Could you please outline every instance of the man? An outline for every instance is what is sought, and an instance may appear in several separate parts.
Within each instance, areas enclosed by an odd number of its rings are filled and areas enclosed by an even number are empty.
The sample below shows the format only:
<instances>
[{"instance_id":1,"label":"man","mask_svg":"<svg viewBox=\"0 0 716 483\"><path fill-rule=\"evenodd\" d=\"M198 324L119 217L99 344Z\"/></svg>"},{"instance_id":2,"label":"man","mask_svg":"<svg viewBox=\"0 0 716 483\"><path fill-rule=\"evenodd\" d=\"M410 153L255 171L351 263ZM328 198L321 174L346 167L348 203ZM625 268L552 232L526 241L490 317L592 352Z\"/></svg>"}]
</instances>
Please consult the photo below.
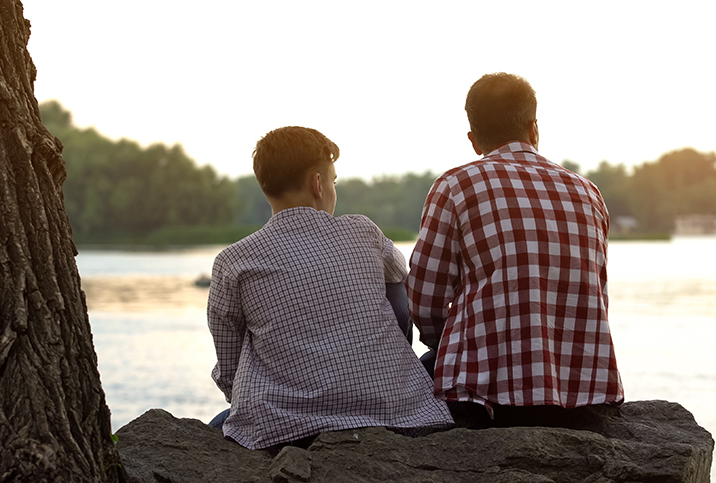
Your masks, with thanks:
<instances>
[{"instance_id":1,"label":"man","mask_svg":"<svg viewBox=\"0 0 716 483\"><path fill-rule=\"evenodd\" d=\"M407 274L404 257L369 219L360 215L332 216L336 202L334 163L340 154L337 146L317 130L298 127L286 127L272 131L259 141L253 154L255 174L274 214L262 229L225 249L215 259L208 304L209 327L213 335L218 361L211 375L231 405L229 417L221 425L224 435L251 449L266 448L300 440L321 432L371 426L385 426L409 434L425 428L444 428L453 424L447 405L432 395L432 383L400 329L386 296L386 283L403 283Z\"/></svg>"},{"instance_id":2,"label":"man","mask_svg":"<svg viewBox=\"0 0 716 483\"><path fill-rule=\"evenodd\" d=\"M539 140L534 89L522 78L499 72L481 77L470 89L465 106L470 124L469 141L482 159L447 171L436 180L425 202L419 238L411 258L407 284L410 311L425 344L436 352L434 371L435 395L450 402L453 415L470 427L518 424L542 424L547 416L564 417L564 408L623 402L623 391L607 319L607 279L606 264L609 215L600 193L591 182L543 158L537 150Z\"/></svg>"}]
</instances>

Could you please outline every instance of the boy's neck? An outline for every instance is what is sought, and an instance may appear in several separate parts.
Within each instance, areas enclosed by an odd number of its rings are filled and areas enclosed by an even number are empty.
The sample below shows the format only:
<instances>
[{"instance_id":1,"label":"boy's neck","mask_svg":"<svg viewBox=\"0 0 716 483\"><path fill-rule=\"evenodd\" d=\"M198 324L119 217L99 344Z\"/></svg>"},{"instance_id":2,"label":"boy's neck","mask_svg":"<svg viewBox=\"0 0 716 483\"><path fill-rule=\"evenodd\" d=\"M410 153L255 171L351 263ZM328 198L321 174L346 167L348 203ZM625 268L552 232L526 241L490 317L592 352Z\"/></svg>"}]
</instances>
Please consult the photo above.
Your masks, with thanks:
<instances>
[{"instance_id":1,"label":"boy's neck","mask_svg":"<svg viewBox=\"0 0 716 483\"><path fill-rule=\"evenodd\" d=\"M286 209L300 207L310 207L319 210L316 199L309 193L305 190L299 191L290 191L285 193L280 197L266 197L272 209L272 216Z\"/></svg>"}]
</instances>

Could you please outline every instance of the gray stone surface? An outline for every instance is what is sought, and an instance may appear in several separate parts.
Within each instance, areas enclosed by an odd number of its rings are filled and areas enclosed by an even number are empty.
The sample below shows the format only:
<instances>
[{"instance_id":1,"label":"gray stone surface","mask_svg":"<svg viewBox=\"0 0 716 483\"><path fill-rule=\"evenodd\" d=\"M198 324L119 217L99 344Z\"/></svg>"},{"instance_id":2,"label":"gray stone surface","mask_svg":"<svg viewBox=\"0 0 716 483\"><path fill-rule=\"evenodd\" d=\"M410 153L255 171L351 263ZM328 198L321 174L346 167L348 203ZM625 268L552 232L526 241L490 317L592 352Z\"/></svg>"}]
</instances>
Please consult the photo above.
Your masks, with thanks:
<instances>
[{"instance_id":1,"label":"gray stone surface","mask_svg":"<svg viewBox=\"0 0 716 483\"><path fill-rule=\"evenodd\" d=\"M278 483L292 481L296 480L304 482L310 481L311 475L311 466L312 460L311 455L307 450L290 446L285 446L274 459L269 469L269 475L273 481Z\"/></svg>"},{"instance_id":2,"label":"gray stone surface","mask_svg":"<svg viewBox=\"0 0 716 483\"><path fill-rule=\"evenodd\" d=\"M224 439L220 431L193 419L177 419L163 410L151 410L119 430L118 448L132 482L172 483L193 482L326 482L337 483L348 482L449 483L453 482L496 483L546 483L671 482L708 483L714 445L711 435L696 424L691 414L678 404L661 401L639 401L624 404L618 411L598 412L583 422L586 429L572 429L533 427L495 428L483 430L454 429L420 438L409 438L395 434L383 428L369 428L320 434L307 450L286 446L275 458L267 451L252 451Z\"/></svg>"}]
</instances>

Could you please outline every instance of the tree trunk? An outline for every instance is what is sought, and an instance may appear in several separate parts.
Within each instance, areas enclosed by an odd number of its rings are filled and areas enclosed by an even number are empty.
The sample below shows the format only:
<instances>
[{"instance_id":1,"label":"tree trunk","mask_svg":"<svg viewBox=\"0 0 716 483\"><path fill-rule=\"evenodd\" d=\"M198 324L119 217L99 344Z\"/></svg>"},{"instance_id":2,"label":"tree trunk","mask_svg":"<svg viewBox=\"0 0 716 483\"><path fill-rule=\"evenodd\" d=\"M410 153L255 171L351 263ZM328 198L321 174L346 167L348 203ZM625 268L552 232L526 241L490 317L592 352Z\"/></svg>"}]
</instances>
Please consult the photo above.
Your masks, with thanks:
<instances>
[{"instance_id":1,"label":"tree trunk","mask_svg":"<svg viewBox=\"0 0 716 483\"><path fill-rule=\"evenodd\" d=\"M20 0L0 0L0 482L122 481L125 475L112 439L109 411L100 382L85 301L74 257L76 253L63 203L62 184L66 176L61 143L42 126L33 88L36 70L26 48L30 33L30 24L23 16L23 8Z\"/></svg>"}]
</instances>

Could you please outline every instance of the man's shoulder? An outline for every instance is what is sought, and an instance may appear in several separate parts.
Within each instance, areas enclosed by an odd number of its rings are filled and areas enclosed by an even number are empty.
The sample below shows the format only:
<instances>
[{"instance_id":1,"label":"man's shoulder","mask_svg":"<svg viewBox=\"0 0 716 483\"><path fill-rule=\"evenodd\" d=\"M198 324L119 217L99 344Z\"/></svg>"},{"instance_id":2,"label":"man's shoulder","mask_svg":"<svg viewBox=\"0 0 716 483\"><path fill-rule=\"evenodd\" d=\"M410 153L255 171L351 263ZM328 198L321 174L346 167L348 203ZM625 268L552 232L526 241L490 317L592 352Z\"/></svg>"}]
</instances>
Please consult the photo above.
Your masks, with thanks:
<instances>
[{"instance_id":1,"label":"man's shoulder","mask_svg":"<svg viewBox=\"0 0 716 483\"><path fill-rule=\"evenodd\" d=\"M484 162L481 158L480 160L475 160L449 169L443 173L436 179L435 184L441 181L450 180L458 176L463 175L467 171L471 169L478 168Z\"/></svg>"},{"instance_id":2,"label":"man's shoulder","mask_svg":"<svg viewBox=\"0 0 716 483\"><path fill-rule=\"evenodd\" d=\"M461 178L467 176L474 176L479 173L491 171L497 166L501 166L515 160L510 154L505 155L496 152L488 156L462 164L447 170L436 179L435 183L446 181L452 183ZM538 158L545 159L537 154Z\"/></svg>"},{"instance_id":3,"label":"man's shoulder","mask_svg":"<svg viewBox=\"0 0 716 483\"><path fill-rule=\"evenodd\" d=\"M470 166L474 165L480 162L480 160L477 160L454 167L447 170L437 177L433 183L432 187L433 191L442 186L446 187L450 186L454 184L456 179L460 177L465 175Z\"/></svg>"},{"instance_id":4,"label":"man's shoulder","mask_svg":"<svg viewBox=\"0 0 716 483\"><path fill-rule=\"evenodd\" d=\"M517 182L521 187L526 179L548 180L552 184L564 186L567 190L576 189L594 200L601 199L601 194L594 183L582 175L571 171L541 155L533 146L520 142L506 144L480 159L451 168L438 177L434 183L431 191L433 195L441 193L449 197L461 196L466 191L473 191L484 183L488 183L493 186L511 186Z\"/></svg>"},{"instance_id":5,"label":"man's shoulder","mask_svg":"<svg viewBox=\"0 0 716 483\"><path fill-rule=\"evenodd\" d=\"M486 173L491 170L490 165L500 161L488 160L484 158L457 166L446 171L435 180L431 191L435 192L452 193L459 192L465 183L472 184L479 178L490 176Z\"/></svg>"},{"instance_id":6,"label":"man's shoulder","mask_svg":"<svg viewBox=\"0 0 716 483\"><path fill-rule=\"evenodd\" d=\"M452 183L456 183L463 177L493 176L495 171L501 171L512 169L518 170L522 168L538 168L545 171L559 173L589 185L594 185L589 179L562 166L552 161L538 152L533 146L520 142L512 142L506 144L480 159L453 168L443 173L437 181L446 180Z\"/></svg>"}]
</instances>

